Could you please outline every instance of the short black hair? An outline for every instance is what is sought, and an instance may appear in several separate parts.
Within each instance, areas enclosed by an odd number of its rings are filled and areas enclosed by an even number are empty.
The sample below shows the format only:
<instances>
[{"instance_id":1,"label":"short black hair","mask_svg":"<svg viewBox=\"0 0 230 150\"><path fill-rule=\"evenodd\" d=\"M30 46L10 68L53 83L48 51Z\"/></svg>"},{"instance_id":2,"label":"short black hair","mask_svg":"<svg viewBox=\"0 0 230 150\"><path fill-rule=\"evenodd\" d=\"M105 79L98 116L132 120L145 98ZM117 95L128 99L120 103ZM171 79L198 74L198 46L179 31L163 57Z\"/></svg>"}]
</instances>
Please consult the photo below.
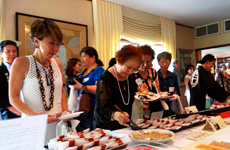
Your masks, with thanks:
<instances>
[{"instance_id":1,"label":"short black hair","mask_svg":"<svg viewBox=\"0 0 230 150\"><path fill-rule=\"evenodd\" d=\"M191 64L190 64L188 65L187 65L185 70L185 74L187 74L189 69L193 68L195 67Z\"/></svg>"},{"instance_id":2,"label":"short black hair","mask_svg":"<svg viewBox=\"0 0 230 150\"><path fill-rule=\"evenodd\" d=\"M212 61L216 61L216 58L211 54L207 54L202 58L201 63L202 64L206 63L207 61L211 62Z\"/></svg>"},{"instance_id":3,"label":"short black hair","mask_svg":"<svg viewBox=\"0 0 230 150\"><path fill-rule=\"evenodd\" d=\"M161 58L164 58L170 61L171 62L172 57L171 53L167 52L163 52L159 54L158 54L157 58L158 62L159 62Z\"/></svg>"},{"instance_id":4,"label":"short black hair","mask_svg":"<svg viewBox=\"0 0 230 150\"><path fill-rule=\"evenodd\" d=\"M14 45L16 48L18 52L18 48L16 42L9 40L5 40L1 42L0 45L0 52L3 52L4 47L7 45Z\"/></svg>"}]
</instances>

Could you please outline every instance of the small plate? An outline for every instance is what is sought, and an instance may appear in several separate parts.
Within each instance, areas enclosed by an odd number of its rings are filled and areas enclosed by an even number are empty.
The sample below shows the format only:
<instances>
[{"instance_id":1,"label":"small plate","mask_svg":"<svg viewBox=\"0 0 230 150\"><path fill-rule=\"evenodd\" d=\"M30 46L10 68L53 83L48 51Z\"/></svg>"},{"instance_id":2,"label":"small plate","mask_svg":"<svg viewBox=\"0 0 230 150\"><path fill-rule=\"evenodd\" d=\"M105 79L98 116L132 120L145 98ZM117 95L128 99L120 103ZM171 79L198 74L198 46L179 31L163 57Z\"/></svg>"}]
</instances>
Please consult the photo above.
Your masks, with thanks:
<instances>
[{"instance_id":1,"label":"small plate","mask_svg":"<svg viewBox=\"0 0 230 150\"><path fill-rule=\"evenodd\" d=\"M83 114L83 111L79 111L81 112L76 112L68 115L62 116L57 119L62 120L68 119L79 116L82 112Z\"/></svg>"},{"instance_id":2,"label":"small plate","mask_svg":"<svg viewBox=\"0 0 230 150\"><path fill-rule=\"evenodd\" d=\"M158 94L156 94L152 92L148 92L147 95L150 96L156 96L153 98L149 99L145 99L143 100L138 97L139 92L136 92L136 95L134 97L135 99L145 102L154 101L159 99L160 97L160 95Z\"/></svg>"},{"instance_id":3,"label":"small plate","mask_svg":"<svg viewBox=\"0 0 230 150\"><path fill-rule=\"evenodd\" d=\"M169 95L169 92L162 92L160 93L159 94L161 99L167 99L173 97ZM164 95L168 95L169 96L164 96Z\"/></svg>"},{"instance_id":4,"label":"small plate","mask_svg":"<svg viewBox=\"0 0 230 150\"><path fill-rule=\"evenodd\" d=\"M172 136L168 138L164 139L156 140L142 139L139 140L132 137L134 136L131 134L140 134L140 131L135 131L128 134L128 136L132 139L130 140L143 142L150 143L155 143L160 142L164 143L168 142L168 141L173 139L174 137L174 133L171 131L160 129L144 129L144 131L145 133L154 131L157 132L164 133L168 133L172 134Z\"/></svg>"}]
</instances>

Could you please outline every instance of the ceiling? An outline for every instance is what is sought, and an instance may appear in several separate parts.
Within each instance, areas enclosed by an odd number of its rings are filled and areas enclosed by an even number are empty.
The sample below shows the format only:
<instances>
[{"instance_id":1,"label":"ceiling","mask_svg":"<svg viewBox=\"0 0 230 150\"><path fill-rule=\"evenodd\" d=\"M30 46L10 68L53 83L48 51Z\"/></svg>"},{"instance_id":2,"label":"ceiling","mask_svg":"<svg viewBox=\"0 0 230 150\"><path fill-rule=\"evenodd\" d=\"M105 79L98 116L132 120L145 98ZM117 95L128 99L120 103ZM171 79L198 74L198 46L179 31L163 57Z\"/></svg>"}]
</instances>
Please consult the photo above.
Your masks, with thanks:
<instances>
[{"instance_id":1,"label":"ceiling","mask_svg":"<svg viewBox=\"0 0 230 150\"><path fill-rule=\"evenodd\" d=\"M154 15L163 17L177 21L176 22L176 23L192 27L196 27L207 24L227 19L230 19L230 0L103 0L114 3L131 8L141 11L149 13Z\"/></svg>"}]
</instances>

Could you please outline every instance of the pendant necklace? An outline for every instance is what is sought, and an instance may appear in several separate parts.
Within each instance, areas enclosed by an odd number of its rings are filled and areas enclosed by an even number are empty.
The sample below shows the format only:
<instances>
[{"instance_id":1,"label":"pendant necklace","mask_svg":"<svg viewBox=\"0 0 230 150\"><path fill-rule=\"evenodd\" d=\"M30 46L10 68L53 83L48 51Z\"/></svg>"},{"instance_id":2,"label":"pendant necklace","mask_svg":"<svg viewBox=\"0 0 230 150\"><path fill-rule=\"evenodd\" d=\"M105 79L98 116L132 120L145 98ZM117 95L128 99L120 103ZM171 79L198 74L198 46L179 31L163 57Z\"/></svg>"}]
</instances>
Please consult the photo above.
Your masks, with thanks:
<instances>
[{"instance_id":1,"label":"pendant necklace","mask_svg":"<svg viewBox=\"0 0 230 150\"><path fill-rule=\"evenodd\" d=\"M128 102L126 103L124 99L123 95L121 91L120 85L118 80L117 71L116 73L116 68L114 65L114 70L116 77L119 89L123 102L125 105L128 105L130 100L130 95L129 86L129 82L127 78L128 93Z\"/></svg>"}]
</instances>

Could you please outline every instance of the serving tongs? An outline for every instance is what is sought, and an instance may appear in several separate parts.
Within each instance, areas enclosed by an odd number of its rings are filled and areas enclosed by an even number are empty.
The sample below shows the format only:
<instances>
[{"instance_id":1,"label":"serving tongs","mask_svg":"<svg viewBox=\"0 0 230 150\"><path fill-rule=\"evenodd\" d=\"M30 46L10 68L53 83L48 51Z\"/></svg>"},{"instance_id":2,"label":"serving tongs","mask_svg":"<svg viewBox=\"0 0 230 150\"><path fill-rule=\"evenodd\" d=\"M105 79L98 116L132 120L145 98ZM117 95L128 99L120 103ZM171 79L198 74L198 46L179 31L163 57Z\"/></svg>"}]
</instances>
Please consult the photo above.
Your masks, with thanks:
<instances>
[{"instance_id":1,"label":"serving tongs","mask_svg":"<svg viewBox=\"0 0 230 150\"><path fill-rule=\"evenodd\" d=\"M145 133L135 122L130 119L129 119L132 124L141 132L139 133ZM122 113L124 114L124 113L115 103L114 107Z\"/></svg>"}]
</instances>

